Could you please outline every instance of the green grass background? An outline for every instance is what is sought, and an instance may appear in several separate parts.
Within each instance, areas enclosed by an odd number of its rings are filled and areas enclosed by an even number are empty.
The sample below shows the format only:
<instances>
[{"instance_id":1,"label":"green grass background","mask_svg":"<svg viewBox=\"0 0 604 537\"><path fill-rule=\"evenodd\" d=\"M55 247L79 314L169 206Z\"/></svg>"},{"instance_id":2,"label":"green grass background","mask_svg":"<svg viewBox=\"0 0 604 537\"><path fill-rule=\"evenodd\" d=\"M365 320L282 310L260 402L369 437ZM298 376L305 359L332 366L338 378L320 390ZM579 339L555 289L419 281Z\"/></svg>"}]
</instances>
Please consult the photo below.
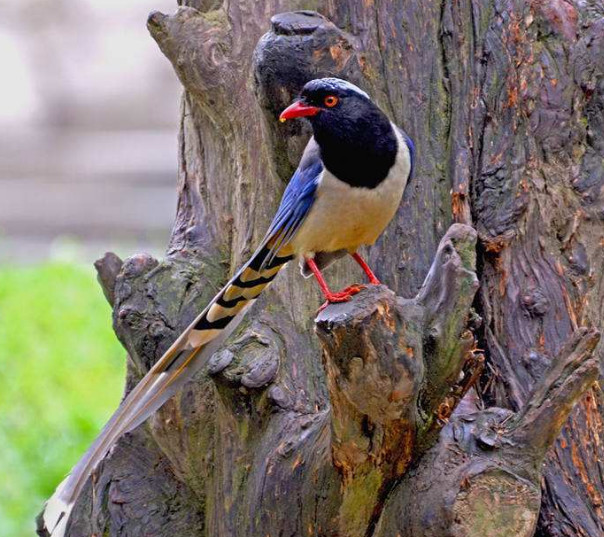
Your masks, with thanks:
<instances>
[{"instance_id":1,"label":"green grass background","mask_svg":"<svg viewBox=\"0 0 604 537\"><path fill-rule=\"evenodd\" d=\"M35 534L34 519L44 502L89 445L119 402L122 390L125 365L125 352L112 332L110 308L103 296L92 269L72 263L53 262L31 267L0 267L0 537L30 537Z\"/></svg>"}]
</instances>

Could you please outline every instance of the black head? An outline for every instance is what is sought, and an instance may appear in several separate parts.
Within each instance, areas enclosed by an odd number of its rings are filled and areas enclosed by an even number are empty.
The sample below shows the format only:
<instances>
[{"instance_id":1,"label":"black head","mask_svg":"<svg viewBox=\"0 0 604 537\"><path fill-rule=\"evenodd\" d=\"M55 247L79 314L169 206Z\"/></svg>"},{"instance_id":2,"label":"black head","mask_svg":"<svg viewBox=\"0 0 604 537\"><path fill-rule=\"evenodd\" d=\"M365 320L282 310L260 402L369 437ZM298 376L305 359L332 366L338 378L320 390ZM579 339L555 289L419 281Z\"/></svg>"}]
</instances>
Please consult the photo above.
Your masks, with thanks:
<instances>
[{"instance_id":1,"label":"black head","mask_svg":"<svg viewBox=\"0 0 604 537\"><path fill-rule=\"evenodd\" d=\"M321 156L328 170L342 180L354 186L370 188L377 186L386 176L394 163L397 152L397 141L391 124L388 118L364 91L349 82L335 78L325 78L309 81L302 90L299 99L282 112L280 117L281 121L293 118L304 117L311 121L314 137L321 151Z\"/></svg>"},{"instance_id":2,"label":"black head","mask_svg":"<svg viewBox=\"0 0 604 537\"><path fill-rule=\"evenodd\" d=\"M364 110L375 109L379 110L366 93L352 83L336 78L323 78L310 81L303 87L298 100L281 113L280 121L300 117L307 117L314 125L320 123L328 121L336 121L356 116L360 108Z\"/></svg>"}]
</instances>

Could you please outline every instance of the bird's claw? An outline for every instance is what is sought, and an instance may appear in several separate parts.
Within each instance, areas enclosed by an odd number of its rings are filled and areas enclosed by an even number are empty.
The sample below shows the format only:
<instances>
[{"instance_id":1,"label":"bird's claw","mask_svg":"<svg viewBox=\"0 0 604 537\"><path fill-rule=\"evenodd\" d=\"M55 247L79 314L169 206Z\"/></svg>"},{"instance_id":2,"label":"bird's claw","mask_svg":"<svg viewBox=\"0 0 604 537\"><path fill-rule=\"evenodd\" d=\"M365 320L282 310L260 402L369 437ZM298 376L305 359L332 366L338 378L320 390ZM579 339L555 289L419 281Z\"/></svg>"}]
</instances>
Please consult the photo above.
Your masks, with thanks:
<instances>
[{"instance_id":1,"label":"bird's claw","mask_svg":"<svg viewBox=\"0 0 604 537\"><path fill-rule=\"evenodd\" d=\"M348 302L351 298L362 290L367 287L364 285L352 285L340 291L326 295L326 302L321 305L317 312L318 314L331 304L336 303Z\"/></svg>"},{"instance_id":2,"label":"bird's claw","mask_svg":"<svg viewBox=\"0 0 604 537\"><path fill-rule=\"evenodd\" d=\"M349 286L344 289L337 294L343 293L347 293L350 297L358 293L362 290L367 288L367 286L363 284L356 284Z\"/></svg>"}]
</instances>

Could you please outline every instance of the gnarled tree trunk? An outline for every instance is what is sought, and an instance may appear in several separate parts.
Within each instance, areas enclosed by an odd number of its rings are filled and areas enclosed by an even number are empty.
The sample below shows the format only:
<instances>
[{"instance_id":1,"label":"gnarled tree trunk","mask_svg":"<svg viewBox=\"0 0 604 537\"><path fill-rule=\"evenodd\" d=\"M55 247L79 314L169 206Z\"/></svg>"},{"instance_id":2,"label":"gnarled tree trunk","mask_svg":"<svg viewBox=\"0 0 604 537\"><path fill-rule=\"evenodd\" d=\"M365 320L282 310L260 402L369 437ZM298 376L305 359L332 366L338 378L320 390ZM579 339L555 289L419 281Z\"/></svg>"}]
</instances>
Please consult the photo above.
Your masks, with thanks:
<instances>
[{"instance_id":1,"label":"gnarled tree trunk","mask_svg":"<svg viewBox=\"0 0 604 537\"><path fill-rule=\"evenodd\" d=\"M310 132L302 122L277 123L278 114L308 79L332 75L360 84L414 140L418 151L415 170L398 215L368 255L385 287L367 289L348 304L328 307L312 325L319 298L315 286L290 266L251 311L243 325L201 374L144 426L123 438L97 471L76 506L67 535L292 536L472 537L493 536L600 536L604 533L603 398L597 386L599 328L603 319L604 51L604 5L598 1L560 0L429 0L387 1L189 0L173 15L151 14L148 27L184 85L180 136L178 213L165 261L139 254L123 262L111 255L98 262L100 281L113 307L116 332L129 352L128 387L134 384L252 251L264 232ZM329 273L334 286L356 282L360 274L343 260Z\"/></svg>"}]
</instances>

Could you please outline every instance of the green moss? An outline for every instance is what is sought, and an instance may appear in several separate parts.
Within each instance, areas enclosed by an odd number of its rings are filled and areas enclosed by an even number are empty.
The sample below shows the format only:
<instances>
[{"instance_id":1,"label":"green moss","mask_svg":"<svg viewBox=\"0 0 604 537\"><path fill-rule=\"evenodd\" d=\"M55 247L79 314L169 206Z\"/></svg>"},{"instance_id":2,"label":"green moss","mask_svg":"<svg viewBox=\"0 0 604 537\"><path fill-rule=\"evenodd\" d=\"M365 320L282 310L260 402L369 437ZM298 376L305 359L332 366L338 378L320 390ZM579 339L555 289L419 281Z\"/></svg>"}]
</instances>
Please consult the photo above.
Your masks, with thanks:
<instances>
[{"instance_id":1,"label":"green moss","mask_svg":"<svg viewBox=\"0 0 604 537\"><path fill-rule=\"evenodd\" d=\"M227 15L224 9L221 8L201 13L201 17L209 23L213 25L220 26L227 28L229 23Z\"/></svg>"},{"instance_id":2,"label":"green moss","mask_svg":"<svg viewBox=\"0 0 604 537\"><path fill-rule=\"evenodd\" d=\"M469 270L474 271L476 266L476 244L472 241L467 241L465 242L460 242L455 245L456 250L462 262L463 267ZM471 278L467 278L464 282L464 285L470 284L471 286L473 280Z\"/></svg>"},{"instance_id":3,"label":"green moss","mask_svg":"<svg viewBox=\"0 0 604 537\"><path fill-rule=\"evenodd\" d=\"M378 497L378 493L383 481L383 477L379 469L373 468L368 472L359 476L355 476L351 483L346 486L340 511L340 519L343 526L343 534L349 537L359 537L365 535L366 528Z\"/></svg>"}]
</instances>

